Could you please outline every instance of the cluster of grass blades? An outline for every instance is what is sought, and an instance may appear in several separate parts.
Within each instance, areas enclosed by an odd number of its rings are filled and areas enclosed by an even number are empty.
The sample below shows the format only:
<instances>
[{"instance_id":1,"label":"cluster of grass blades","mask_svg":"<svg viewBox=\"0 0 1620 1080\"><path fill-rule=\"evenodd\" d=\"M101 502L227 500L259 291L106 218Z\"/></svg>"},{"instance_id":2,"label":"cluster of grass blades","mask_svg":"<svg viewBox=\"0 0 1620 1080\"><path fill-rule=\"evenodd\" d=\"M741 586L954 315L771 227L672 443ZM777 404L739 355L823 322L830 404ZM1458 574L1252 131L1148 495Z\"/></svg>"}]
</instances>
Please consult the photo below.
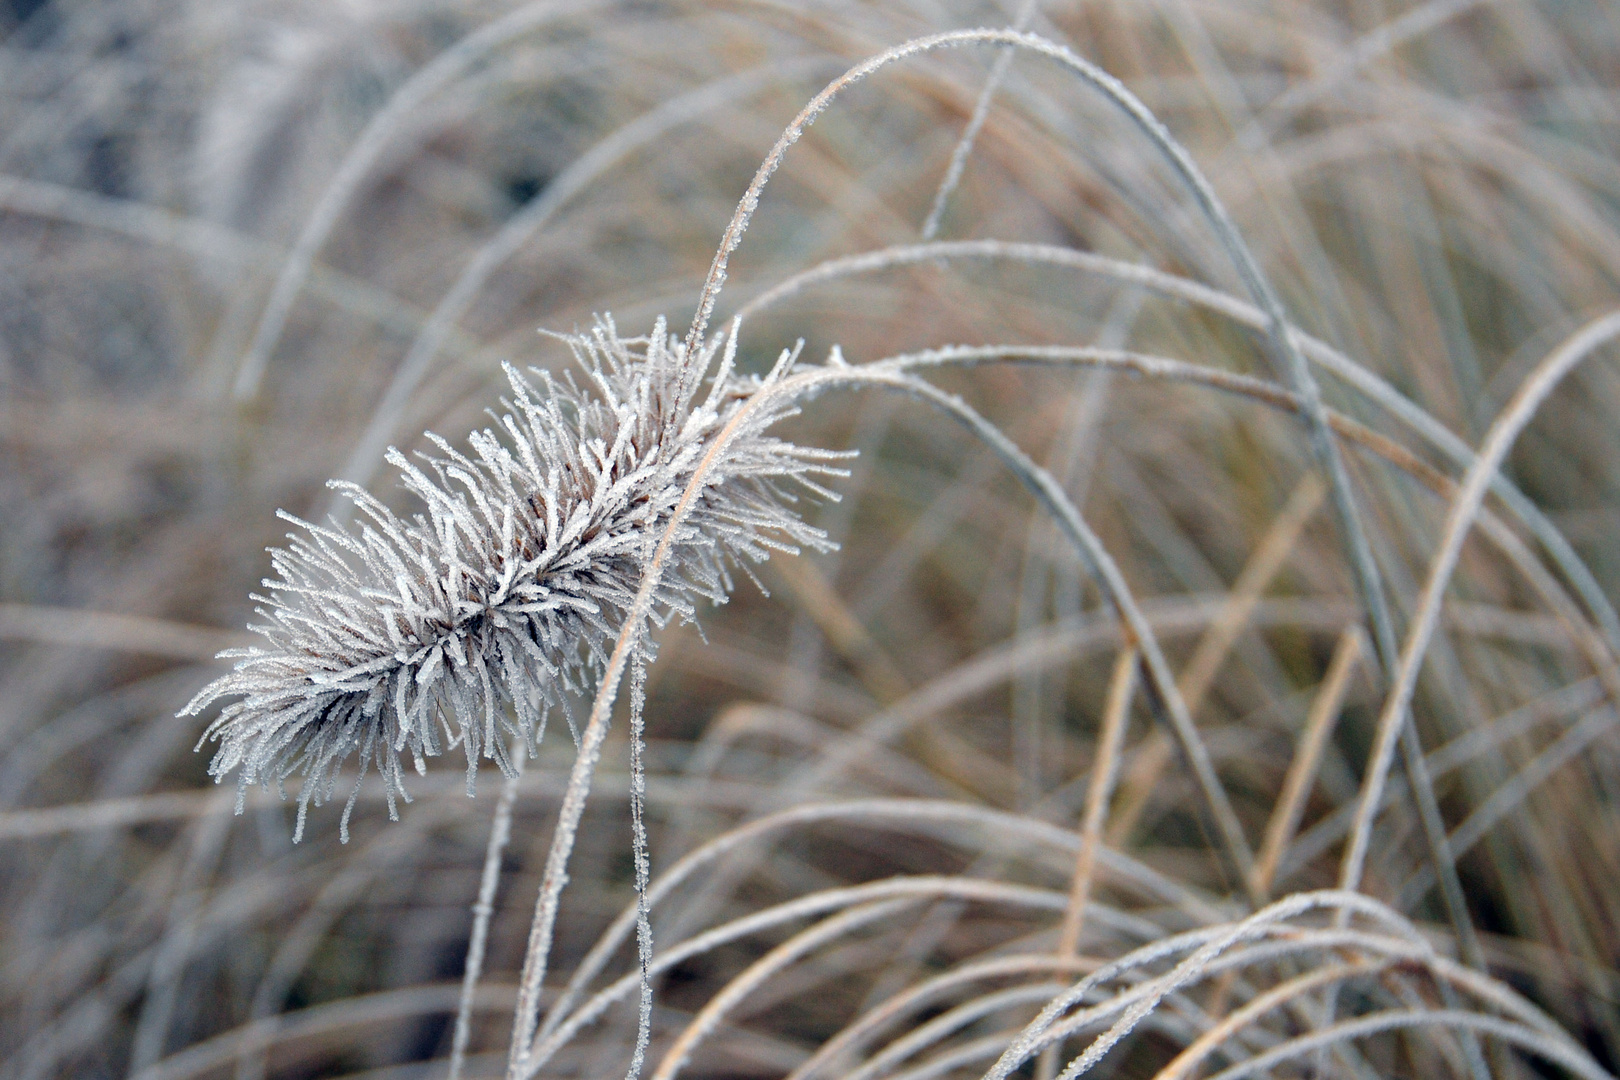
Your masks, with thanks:
<instances>
[{"instance_id":1,"label":"cluster of grass blades","mask_svg":"<svg viewBox=\"0 0 1620 1080\"><path fill-rule=\"evenodd\" d=\"M1613 339L1620 336L1620 21L1598 4L1479 3L620 4L589 0L341 8L148 0L129 5L19 4L0 58L0 442L0 726L0 1056L6 1076L252 1077L703 1076L832 1080L1308 1076L1612 1077L1620 1067L1620 571L1611 546L1620 471ZM300 527L266 583L269 651L240 634L284 507ZM192 698L223 745L210 768Z\"/></svg>"}]
</instances>

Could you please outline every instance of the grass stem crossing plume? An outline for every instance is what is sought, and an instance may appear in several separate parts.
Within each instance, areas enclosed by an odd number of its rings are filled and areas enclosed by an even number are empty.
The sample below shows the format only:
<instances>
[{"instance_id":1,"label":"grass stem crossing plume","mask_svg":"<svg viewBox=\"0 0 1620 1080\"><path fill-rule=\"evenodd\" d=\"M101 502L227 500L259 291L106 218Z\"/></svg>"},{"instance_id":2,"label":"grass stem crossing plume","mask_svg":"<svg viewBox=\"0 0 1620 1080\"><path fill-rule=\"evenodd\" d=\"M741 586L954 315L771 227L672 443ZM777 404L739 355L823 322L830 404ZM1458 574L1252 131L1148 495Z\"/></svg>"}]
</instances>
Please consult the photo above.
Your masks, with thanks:
<instances>
[{"instance_id":1,"label":"grass stem crossing plume","mask_svg":"<svg viewBox=\"0 0 1620 1080\"><path fill-rule=\"evenodd\" d=\"M719 433L761 384L734 372L736 335L717 336L691 353L658 322L650 337L623 339L609 317L589 333L565 338L580 368L556 378L537 371L538 387L508 366L512 397L502 401L498 427L470 435L471 456L430 435L442 456L424 455L419 466L391 447L387 458L426 511L404 519L356 484L332 482L364 516L355 528L315 526L281 512L302 530L271 556L278 579L267 579L257 631L270 645L227 651L236 669L206 686L183 711L186 716L232 697L204 737L221 744L209 768L217 780L238 773L240 814L250 784L278 785L301 772L297 836L303 835L307 806L331 797L341 765L358 754L360 772L340 826L347 841L349 813L369 765L375 763L395 814L394 796L408 798L400 756L408 752L419 774L429 758L459 744L465 751L469 795L481 756L515 777L505 740L520 738L534 754L549 712L591 689L624 625L654 545ZM743 429L732 432L681 524L655 596L656 621L694 618L699 598L722 604L733 588L732 569L800 549L830 550L825 534L795 515L796 489L831 498L818 479L840 474L837 453L795 446L765 432L793 408L785 404L750 412ZM792 364L786 352L772 378Z\"/></svg>"}]
</instances>

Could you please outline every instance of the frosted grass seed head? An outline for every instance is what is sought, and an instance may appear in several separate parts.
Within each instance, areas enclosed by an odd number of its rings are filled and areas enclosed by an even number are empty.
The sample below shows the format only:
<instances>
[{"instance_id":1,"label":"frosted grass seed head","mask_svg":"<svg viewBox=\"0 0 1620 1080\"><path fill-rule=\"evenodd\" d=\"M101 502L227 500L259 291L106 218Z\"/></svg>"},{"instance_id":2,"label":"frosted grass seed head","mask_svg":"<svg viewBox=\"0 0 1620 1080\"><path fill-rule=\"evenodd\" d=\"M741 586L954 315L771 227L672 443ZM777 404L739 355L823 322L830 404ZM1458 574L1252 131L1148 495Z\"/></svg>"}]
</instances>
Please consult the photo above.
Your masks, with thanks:
<instances>
[{"instance_id":1,"label":"frosted grass seed head","mask_svg":"<svg viewBox=\"0 0 1620 1080\"><path fill-rule=\"evenodd\" d=\"M330 799L345 761L358 753L359 775L339 826L344 839L360 781L374 763L383 779L391 818L406 794L400 757L408 752L419 773L428 758L462 744L470 794L480 757L512 774L504 737L538 743L550 711L589 687L603 668L637 591L645 565L699 464L762 384L734 373L737 324L690 354L660 319L649 337L623 338L605 317L588 333L565 336L579 369L559 378L534 370L534 381L507 367L512 392L493 427L469 434L467 454L429 434L439 453L413 462L391 447L388 458L424 511L403 518L353 483L332 482L361 511L355 526L317 525L280 513L299 528L276 550L253 628L268 644L219 654L238 660L233 671L204 687L180 714L190 716L231 697L198 743L220 743L208 770L218 780L237 772L240 810L249 784L282 786L290 775L303 774L295 838L301 837L309 805ZM765 433L795 408L775 398L746 413L674 536L670 560L658 584L653 620L692 619L698 599L722 603L733 588L732 568L765 561L771 553L831 548L825 534L798 518L794 487L833 499L816 478L843 475L840 453L798 446ZM721 359L705 393L702 384L717 355Z\"/></svg>"}]
</instances>

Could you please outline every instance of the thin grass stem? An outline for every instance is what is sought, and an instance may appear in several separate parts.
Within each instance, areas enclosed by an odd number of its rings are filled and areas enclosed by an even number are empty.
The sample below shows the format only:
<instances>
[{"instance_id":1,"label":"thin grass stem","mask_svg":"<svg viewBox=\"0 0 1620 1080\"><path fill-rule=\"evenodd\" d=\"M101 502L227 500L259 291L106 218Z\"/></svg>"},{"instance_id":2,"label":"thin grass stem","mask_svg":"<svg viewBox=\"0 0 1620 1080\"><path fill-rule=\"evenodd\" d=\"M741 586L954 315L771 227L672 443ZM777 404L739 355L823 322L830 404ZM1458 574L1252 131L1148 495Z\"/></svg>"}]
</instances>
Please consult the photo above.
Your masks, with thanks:
<instances>
[{"instance_id":1,"label":"thin grass stem","mask_svg":"<svg viewBox=\"0 0 1620 1080\"><path fill-rule=\"evenodd\" d=\"M1118 768L1131 702L1137 683L1139 655L1134 647L1126 647L1120 651L1111 676L1081 830L1081 846L1071 883L1069 904L1065 911L1059 934L1057 956L1067 959L1075 957L1084 922L1085 912L1095 874L1097 853L1103 842L1103 830Z\"/></svg>"},{"instance_id":2,"label":"thin grass stem","mask_svg":"<svg viewBox=\"0 0 1620 1080\"><path fill-rule=\"evenodd\" d=\"M1308 712L1298 744L1266 830L1264 840L1256 860L1255 890L1264 896L1269 896L1281 858L1298 825L1323 752L1341 711L1356 665L1363 653L1365 636L1359 627L1349 627L1340 636L1326 673Z\"/></svg>"},{"instance_id":3,"label":"thin grass stem","mask_svg":"<svg viewBox=\"0 0 1620 1080\"><path fill-rule=\"evenodd\" d=\"M1541 362L1492 425L1479 454L1453 499L1436 553L1431 564L1378 725L1378 734L1366 773L1340 875L1340 885L1353 888L1360 883L1375 815L1382 803L1382 792L1425 651L1436 629L1444 592L1459 558L1463 542L1477 516L1491 480L1519 434L1565 375L1598 348L1620 334L1620 314L1609 314L1587 324Z\"/></svg>"},{"instance_id":4,"label":"thin grass stem","mask_svg":"<svg viewBox=\"0 0 1620 1080\"><path fill-rule=\"evenodd\" d=\"M526 747L520 742L511 754L515 775L503 778L502 789L494 811L481 874L478 897L472 908L474 919L466 956L462 985L454 1023L450 1059L447 1075L448 1080L459 1080L465 1066L478 987L482 975L490 922L493 917L503 855L510 838L512 815L526 756Z\"/></svg>"}]
</instances>

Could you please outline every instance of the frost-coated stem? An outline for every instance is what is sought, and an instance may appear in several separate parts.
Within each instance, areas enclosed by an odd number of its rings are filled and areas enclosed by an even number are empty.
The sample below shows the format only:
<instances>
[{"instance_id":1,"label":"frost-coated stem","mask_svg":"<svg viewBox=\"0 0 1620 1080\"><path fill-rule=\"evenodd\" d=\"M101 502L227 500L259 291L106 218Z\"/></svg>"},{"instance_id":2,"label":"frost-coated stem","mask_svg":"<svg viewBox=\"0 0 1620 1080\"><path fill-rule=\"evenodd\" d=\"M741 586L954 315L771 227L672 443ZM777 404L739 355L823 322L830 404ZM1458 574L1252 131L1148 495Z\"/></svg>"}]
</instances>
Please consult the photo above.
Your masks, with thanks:
<instances>
[{"instance_id":1,"label":"frost-coated stem","mask_svg":"<svg viewBox=\"0 0 1620 1080\"><path fill-rule=\"evenodd\" d=\"M1112 1013L1123 1000L1131 1002L1113 1026L1094 1040L1084 1053L1065 1071L1065 1076L1078 1074L1094 1063L1170 994L1209 973L1228 949L1270 935L1277 925L1310 911L1323 909L1354 912L1388 922L1395 913L1373 900L1354 893L1326 891L1291 895L1238 922L1181 934L1145 945L1126 956L1099 967L1049 1003L1008 1045L995 1064L985 1075L985 1080L1004 1080L1044 1044L1061 1015L1097 987L1129 971L1181 953L1188 954L1169 973L1146 980L1104 1003L1098 1010Z\"/></svg>"},{"instance_id":2,"label":"frost-coated stem","mask_svg":"<svg viewBox=\"0 0 1620 1080\"><path fill-rule=\"evenodd\" d=\"M1170 666L1116 563L1064 493L1050 476L999 430L958 399L921 380L901 376L891 384L933 404L965 424L998 454L1046 509L1085 560L1111 605L1116 609L1130 639L1141 650L1149 675L1150 703L1157 706L1184 753L1212 819L1238 888L1248 893L1253 877L1253 858L1240 823L1177 686Z\"/></svg>"},{"instance_id":3,"label":"frost-coated stem","mask_svg":"<svg viewBox=\"0 0 1620 1080\"><path fill-rule=\"evenodd\" d=\"M730 982L706 1004L676 1039L650 1080L675 1080L699 1043L717 1028L728 1012L764 983L769 977L802 956L867 924L881 920L915 902L910 897L876 902L846 909L793 936L767 953Z\"/></svg>"},{"instance_id":4,"label":"frost-coated stem","mask_svg":"<svg viewBox=\"0 0 1620 1080\"><path fill-rule=\"evenodd\" d=\"M875 822L946 822L975 826L999 837L1017 836L1021 841L1056 846L1070 855L1078 851L1073 834L1052 825L970 804L916 799L873 798L864 800L798 805L743 824L683 856L651 884L645 899L651 908L705 868L744 845L798 826L833 821L871 826ZM572 1024L574 1007L582 991L601 971L632 930L638 908L633 904L605 931L571 975L569 985L549 1013L540 1037L547 1040L565 1022ZM1195 921L1219 920L1223 914L1200 898L1104 846L1097 853L1113 873ZM656 962L661 967L668 959L667 954Z\"/></svg>"},{"instance_id":5,"label":"frost-coated stem","mask_svg":"<svg viewBox=\"0 0 1620 1080\"><path fill-rule=\"evenodd\" d=\"M936 405L966 424L1004 459L1050 512L1087 558L1142 653L1156 695L1188 758L1241 884L1253 882L1252 859L1238 823L1155 639L1114 563L1056 484L1009 440L960 401L888 364L881 368L851 368L835 352L831 365L789 376L790 360L785 360L728 419L693 472L645 567L635 596L601 678L564 799L542 881L520 991L508 1070L512 1080L525 1076L555 922L570 855L619 684L639 646L679 529L732 443L762 411L834 386L882 386L903 391ZM1490 443L1473 475L1476 508L1503 448ZM1594 348L1601 335L1620 333L1619 314L1580 336L1577 347Z\"/></svg>"},{"instance_id":6,"label":"frost-coated stem","mask_svg":"<svg viewBox=\"0 0 1620 1080\"><path fill-rule=\"evenodd\" d=\"M788 376L791 360L786 358L731 417L697 465L645 568L635 597L601 677L559 813L538 896L519 991L508 1065L508 1080L522 1080L538 1022L540 999L562 891L567 882L567 867L620 682L639 645L680 527L733 441L761 411L836 385L878 385L903 391L936 405L966 424L1007 462L1055 518L1104 582L1105 591L1147 659L1154 687L1190 762L1240 883L1251 880L1252 858L1238 822L1176 688L1166 660L1117 567L1050 477L991 425L957 399L898 371L851 368L837 360L834 365Z\"/></svg>"},{"instance_id":7,"label":"frost-coated stem","mask_svg":"<svg viewBox=\"0 0 1620 1080\"><path fill-rule=\"evenodd\" d=\"M651 975L653 944L647 897L650 868L649 844L645 824L646 778L645 774L644 717L646 670L645 657L639 656L632 665L631 778L631 814L636 902L636 917L639 994L637 1034L627 1078L633 1080L640 1075L650 1040L653 998Z\"/></svg>"},{"instance_id":8,"label":"frost-coated stem","mask_svg":"<svg viewBox=\"0 0 1620 1080\"><path fill-rule=\"evenodd\" d=\"M995 240L968 240L902 245L830 260L793 275L747 302L737 313L745 322L754 314L814 284L890 268L960 258L1000 260L1060 267L1130 283L1172 299L1201 307L1252 329L1265 329L1266 314L1248 302L1195 281L1140 264L1058 246ZM1307 358L1406 426L1464 471L1477 457L1469 445L1371 370L1319 339L1294 326L1290 332ZM1610 650L1620 656L1620 616L1587 566L1556 526L1506 477L1498 472L1492 478L1491 489L1539 542L1600 627Z\"/></svg>"},{"instance_id":9,"label":"frost-coated stem","mask_svg":"<svg viewBox=\"0 0 1620 1080\"><path fill-rule=\"evenodd\" d=\"M757 170L718 246L686 341L689 351L701 342L725 279L730 255L740 243L763 190L788 150L841 90L893 62L934 50L978 44L1003 44L1028 49L1061 63L1119 107L1149 140L1184 182L1264 316L1276 363L1298 397L1312 452L1328 479L1332 500L1381 667L1388 673L1398 663L1396 631L1367 533L1318 387L1296 339L1280 299L1213 189L1189 154L1154 114L1116 78L1059 44L1020 31L979 29L951 32L915 39L872 57L851 68L810 101L779 138ZM1423 765L1421 747L1414 732L1403 737L1404 757L1432 855L1460 940L1473 939L1435 798Z\"/></svg>"},{"instance_id":10,"label":"frost-coated stem","mask_svg":"<svg viewBox=\"0 0 1620 1080\"><path fill-rule=\"evenodd\" d=\"M1115 77L1064 47L1039 36L1015 30L976 29L950 32L914 39L860 62L817 94L789 124L760 165L724 233L705 282L687 342L689 353L701 342L726 277L730 255L740 243L766 184L792 146L841 91L891 63L935 50L982 44L1009 45L1047 56L1067 68L1121 109L1179 175L1267 319L1266 331L1280 357L1283 374L1300 398L1314 456L1326 472L1352 565L1376 641L1390 645L1386 663L1394 658L1394 631L1379 576L1354 500L1347 472L1330 429L1318 386L1294 337L1280 300L1212 187L1190 155L1154 114Z\"/></svg>"},{"instance_id":11,"label":"frost-coated stem","mask_svg":"<svg viewBox=\"0 0 1620 1080\"><path fill-rule=\"evenodd\" d=\"M567 882L567 867L621 679L633 656L639 653L640 638L651 615L661 581L682 526L725 453L752 418L771 399L777 373L734 413L697 465L652 554L644 566L638 588L601 678L559 811L558 821L545 865L521 977L508 1064L508 1080L521 1080L538 1020L540 1000L561 894Z\"/></svg>"},{"instance_id":12,"label":"frost-coated stem","mask_svg":"<svg viewBox=\"0 0 1620 1080\"><path fill-rule=\"evenodd\" d=\"M1446 1027L1475 1038L1485 1034L1563 1067L1584 1080L1614 1080L1614 1076L1606 1070L1580 1046L1536 1032L1524 1025L1477 1013L1448 1009L1444 1010L1390 1010L1346 1021L1287 1041L1212 1076L1209 1080L1241 1080L1318 1049L1341 1043L1349 1043L1386 1031L1425 1027Z\"/></svg>"},{"instance_id":13,"label":"frost-coated stem","mask_svg":"<svg viewBox=\"0 0 1620 1080\"><path fill-rule=\"evenodd\" d=\"M481 977L487 942L488 928L493 914L503 852L509 841L512 814L527 749L520 741L512 755L515 775L503 779L503 787L494 812L482 873L477 901L473 907L474 920L465 963L463 983L455 1023L448 1076L448 1080L460 1080L471 1032L471 1019L478 983Z\"/></svg>"},{"instance_id":14,"label":"frost-coated stem","mask_svg":"<svg viewBox=\"0 0 1620 1080\"><path fill-rule=\"evenodd\" d=\"M936 236L950 198L959 184L980 133L987 120L992 102L1016 55L1015 50L1007 49L998 54L968 122L958 140L936 192L930 211L920 231L923 241L930 241ZM1037 0L1025 0L1008 29L1024 31L1038 6Z\"/></svg>"},{"instance_id":15,"label":"frost-coated stem","mask_svg":"<svg viewBox=\"0 0 1620 1080\"><path fill-rule=\"evenodd\" d=\"M1374 819L1383 799L1383 791L1424 656L1435 632L1446 589L1460 556L1462 545L1480 509L1492 479L1517 437L1561 379L1596 349L1620 335L1620 311L1589 322L1543 360L1521 386L1488 431L1479 454L1459 488L1453 502L1392 679L1391 689L1380 717L1374 749L1368 765L1340 875L1341 888L1358 888L1363 872Z\"/></svg>"},{"instance_id":16,"label":"frost-coated stem","mask_svg":"<svg viewBox=\"0 0 1620 1080\"><path fill-rule=\"evenodd\" d=\"M544 870L520 979L507 1073L509 1080L521 1078L537 1021L540 1001L561 893L567 882L567 866L601 750L620 677L634 643L640 619L626 623L619 636L606 673L602 679L571 770Z\"/></svg>"},{"instance_id":17,"label":"frost-coated stem","mask_svg":"<svg viewBox=\"0 0 1620 1080\"><path fill-rule=\"evenodd\" d=\"M1261 850L1257 857L1255 892L1269 897L1279 862L1299 822L1323 752L1339 716L1352 676L1364 650L1365 633L1354 624L1341 633L1322 683L1309 709L1295 752L1266 830Z\"/></svg>"},{"instance_id":18,"label":"frost-coated stem","mask_svg":"<svg viewBox=\"0 0 1620 1080\"><path fill-rule=\"evenodd\" d=\"M1078 954L1078 947L1095 874L1098 852L1104 841L1103 829L1119 768L1121 752L1132 699L1136 689L1140 661L1138 649L1127 645L1118 654L1110 680L1081 826L1081 843L1071 880L1069 899L1060 928L1056 957L1072 961ZM1045 1048L1038 1061L1035 1074L1039 1080L1051 1080L1057 1071L1057 1049L1056 1045Z\"/></svg>"},{"instance_id":19,"label":"frost-coated stem","mask_svg":"<svg viewBox=\"0 0 1620 1080\"><path fill-rule=\"evenodd\" d=\"M1066 959L1076 955L1100 846L1103 841L1102 832L1119 764L1119 758L1138 676L1139 651L1127 645L1118 655L1110 682L1090 785L1087 791L1081 834L1081 845L1071 883L1070 898L1060 932L1057 954Z\"/></svg>"}]
</instances>

